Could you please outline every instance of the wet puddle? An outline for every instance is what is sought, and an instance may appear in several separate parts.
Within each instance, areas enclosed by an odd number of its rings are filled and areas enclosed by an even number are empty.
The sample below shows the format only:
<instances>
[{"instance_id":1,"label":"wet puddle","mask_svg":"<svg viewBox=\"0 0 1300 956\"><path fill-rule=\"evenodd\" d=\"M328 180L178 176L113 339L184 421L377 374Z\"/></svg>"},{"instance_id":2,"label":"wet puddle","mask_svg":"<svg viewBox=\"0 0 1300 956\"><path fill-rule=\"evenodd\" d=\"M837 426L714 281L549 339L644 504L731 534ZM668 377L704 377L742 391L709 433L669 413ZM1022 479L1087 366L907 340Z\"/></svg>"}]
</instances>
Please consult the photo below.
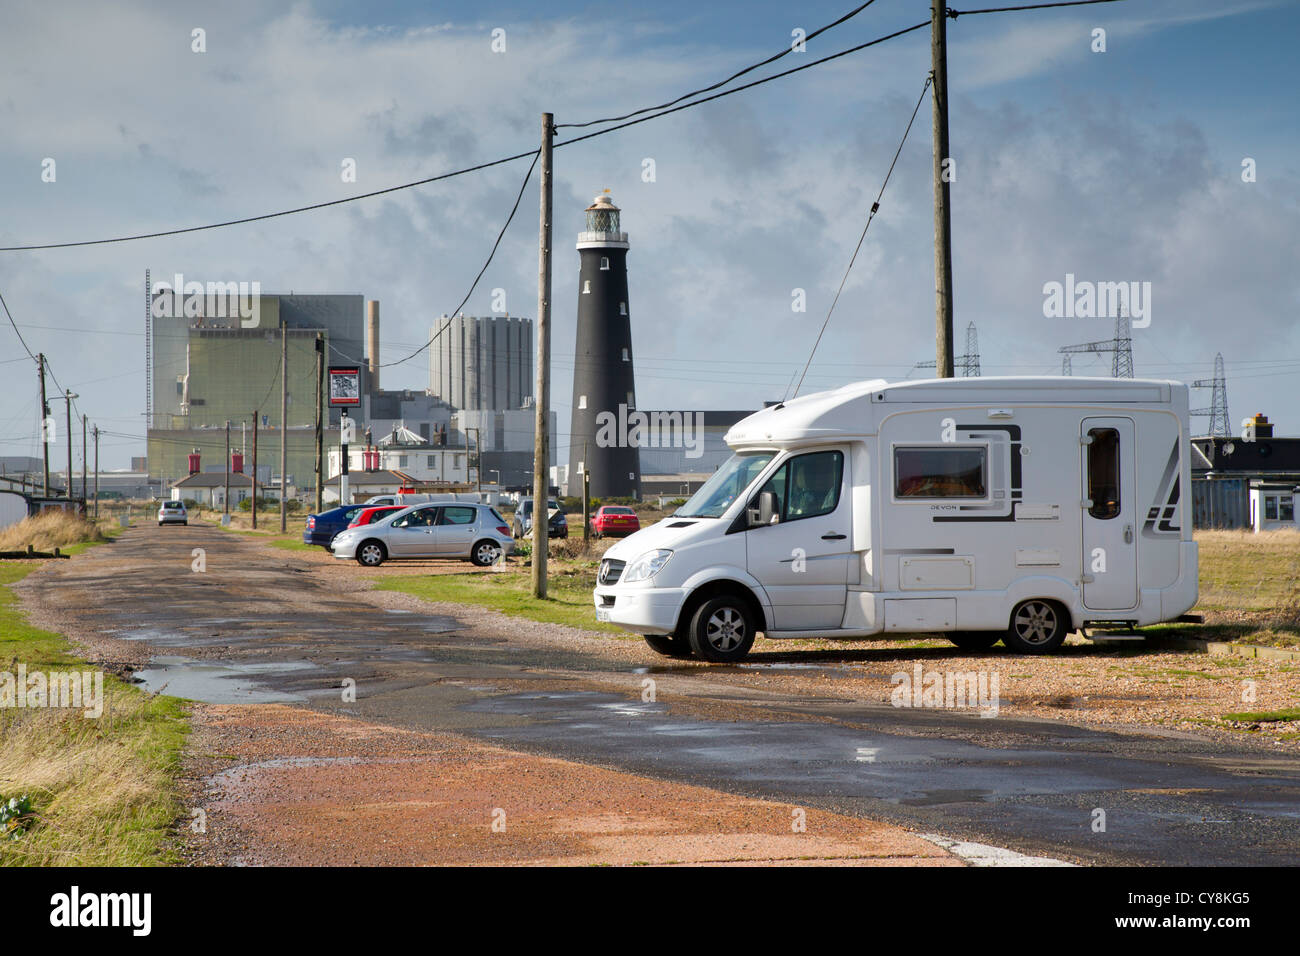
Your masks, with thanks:
<instances>
[{"instance_id":1,"label":"wet puddle","mask_svg":"<svg viewBox=\"0 0 1300 956\"><path fill-rule=\"evenodd\" d=\"M215 663L176 656L159 656L152 659L150 667L134 674L144 689L153 693L164 692L168 695L215 704L293 703L307 701L306 696L272 689L264 683L267 676L318 669L316 665L306 662L246 664Z\"/></svg>"}]
</instances>

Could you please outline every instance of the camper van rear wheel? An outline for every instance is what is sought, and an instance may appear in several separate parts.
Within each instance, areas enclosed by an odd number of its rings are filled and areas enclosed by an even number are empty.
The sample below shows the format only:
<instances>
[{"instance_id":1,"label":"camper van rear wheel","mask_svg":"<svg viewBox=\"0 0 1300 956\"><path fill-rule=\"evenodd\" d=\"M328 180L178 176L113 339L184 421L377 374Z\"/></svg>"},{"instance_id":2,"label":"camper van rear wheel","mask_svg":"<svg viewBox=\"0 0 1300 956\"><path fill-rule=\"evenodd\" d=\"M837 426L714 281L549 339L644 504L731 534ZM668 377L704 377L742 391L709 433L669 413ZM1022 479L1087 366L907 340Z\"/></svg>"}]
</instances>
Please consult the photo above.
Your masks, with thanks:
<instances>
[{"instance_id":1,"label":"camper van rear wheel","mask_svg":"<svg viewBox=\"0 0 1300 956\"><path fill-rule=\"evenodd\" d=\"M748 604L742 597L731 594L723 594L705 601L696 611L691 620L689 632L690 646L697 656L707 661L728 663L744 659L751 647L755 637L754 616Z\"/></svg>"},{"instance_id":2,"label":"camper van rear wheel","mask_svg":"<svg viewBox=\"0 0 1300 956\"><path fill-rule=\"evenodd\" d=\"M955 631L945 635L956 647L964 650L977 651L988 650L1004 636L1000 632L994 631Z\"/></svg>"},{"instance_id":3,"label":"camper van rear wheel","mask_svg":"<svg viewBox=\"0 0 1300 956\"><path fill-rule=\"evenodd\" d=\"M1009 629L1003 637L1004 644L1008 649L1019 653L1040 654L1051 652L1063 643L1068 630L1067 619L1064 609L1056 602L1043 599L1031 599L1022 602L1013 610Z\"/></svg>"}]
</instances>

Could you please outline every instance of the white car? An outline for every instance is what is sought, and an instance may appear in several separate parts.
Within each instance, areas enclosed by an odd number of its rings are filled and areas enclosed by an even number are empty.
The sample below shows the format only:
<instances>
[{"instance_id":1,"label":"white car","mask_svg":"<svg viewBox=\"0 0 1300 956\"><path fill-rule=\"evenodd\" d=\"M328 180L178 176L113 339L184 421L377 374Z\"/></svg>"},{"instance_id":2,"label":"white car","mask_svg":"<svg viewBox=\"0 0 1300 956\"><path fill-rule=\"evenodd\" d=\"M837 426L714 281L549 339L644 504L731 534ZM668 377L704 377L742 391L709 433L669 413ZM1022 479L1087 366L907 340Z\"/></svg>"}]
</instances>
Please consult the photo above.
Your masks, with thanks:
<instances>
[{"instance_id":1,"label":"white car","mask_svg":"<svg viewBox=\"0 0 1300 956\"><path fill-rule=\"evenodd\" d=\"M183 501L163 501L160 506L157 517L159 526L178 523L184 525L188 524L188 513Z\"/></svg>"},{"instance_id":2,"label":"white car","mask_svg":"<svg viewBox=\"0 0 1300 956\"><path fill-rule=\"evenodd\" d=\"M447 502L414 506L391 514L370 525L344 530L335 537L330 547L335 558L352 559L367 567L377 567L386 560L408 558L466 558L479 567L489 566L513 551L514 543L506 520L490 506L467 502Z\"/></svg>"}]
</instances>

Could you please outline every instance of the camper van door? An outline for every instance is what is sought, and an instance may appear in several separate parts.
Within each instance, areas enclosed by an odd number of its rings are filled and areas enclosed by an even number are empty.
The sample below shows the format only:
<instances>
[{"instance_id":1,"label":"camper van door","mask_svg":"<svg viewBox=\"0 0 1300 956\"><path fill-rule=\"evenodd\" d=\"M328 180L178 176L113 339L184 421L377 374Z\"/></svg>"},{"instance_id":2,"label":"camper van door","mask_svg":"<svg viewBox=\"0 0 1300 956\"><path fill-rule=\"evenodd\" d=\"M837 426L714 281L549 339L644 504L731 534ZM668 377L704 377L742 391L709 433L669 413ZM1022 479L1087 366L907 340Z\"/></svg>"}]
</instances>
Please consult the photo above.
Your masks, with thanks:
<instances>
[{"instance_id":1,"label":"camper van door","mask_svg":"<svg viewBox=\"0 0 1300 956\"><path fill-rule=\"evenodd\" d=\"M1083 605L1090 610L1119 611L1137 607L1137 509L1135 477L1134 421L1129 418L1085 418L1081 424L1082 476Z\"/></svg>"},{"instance_id":2,"label":"camper van door","mask_svg":"<svg viewBox=\"0 0 1300 956\"><path fill-rule=\"evenodd\" d=\"M851 486L847 449L837 448L794 455L776 470L752 501L754 509L762 492L773 492L776 506L773 524L750 528L745 532L748 570L762 585L772 604L774 631L841 627L844 614L852 552Z\"/></svg>"}]
</instances>

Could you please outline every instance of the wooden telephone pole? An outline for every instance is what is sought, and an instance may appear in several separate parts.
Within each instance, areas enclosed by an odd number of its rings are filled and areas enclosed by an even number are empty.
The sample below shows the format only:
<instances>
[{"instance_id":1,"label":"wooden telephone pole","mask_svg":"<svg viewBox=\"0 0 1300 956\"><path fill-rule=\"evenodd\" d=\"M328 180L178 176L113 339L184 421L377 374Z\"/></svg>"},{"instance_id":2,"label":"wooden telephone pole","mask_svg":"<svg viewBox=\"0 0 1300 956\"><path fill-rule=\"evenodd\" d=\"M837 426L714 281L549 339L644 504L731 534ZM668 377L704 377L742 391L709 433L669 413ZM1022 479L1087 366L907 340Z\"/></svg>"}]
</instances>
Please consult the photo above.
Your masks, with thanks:
<instances>
[{"instance_id":1,"label":"wooden telephone pole","mask_svg":"<svg viewBox=\"0 0 1300 956\"><path fill-rule=\"evenodd\" d=\"M932 33L931 42L932 64L932 124L934 179L934 240L936 303L936 376L942 378L954 377L953 296L950 197L951 166L949 150L948 93L946 66L946 0L932 0Z\"/></svg>"},{"instance_id":2,"label":"wooden telephone pole","mask_svg":"<svg viewBox=\"0 0 1300 956\"><path fill-rule=\"evenodd\" d=\"M257 491L258 443L259 409L254 409L253 415L252 458L251 483L252 496L251 517L251 526L255 531L257 527L257 511L259 503L259 498Z\"/></svg>"},{"instance_id":3,"label":"wooden telephone pole","mask_svg":"<svg viewBox=\"0 0 1300 956\"><path fill-rule=\"evenodd\" d=\"M315 513L319 514L323 509L323 489L322 485L323 461L322 389L324 370L324 341L323 334L318 332L315 339L316 362L315 429L315 461L314 468L315 490Z\"/></svg>"},{"instance_id":4,"label":"wooden telephone pole","mask_svg":"<svg viewBox=\"0 0 1300 956\"><path fill-rule=\"evenodd\" d=\"M543 113L541 150L539 271L537 329L537 366L535 380L535 427L532 547L532 594L538 598L547 598L548 518L548 421L550 405L550 333L552 225L552 144L554 133L553 113Z\"/></svg>"},{"instance_id":5,"label":"wooden telephone pole","mask_svg":"<svg viewBox=\"0 0 1300 956\"><path fill-rule=\"evenodd\" d=\"M49 408L47 400L45 380L45 359L43 353L39 353L38 358L42 423L41 431L42 435L43 463L43 496L48 498L50 494L49 475L49 431L47 427L50 417Z\"/></svg>"},{"instance_id":6,"label":"wooden telephone pole","mask_svg":"<svg viewBox=\"0 0 1300 956\"><path fill-rule=\"evenodd\" d=\"M287 529L287 503L286 499L287 487L286 473L287 463L287 440L288 434L287 425L288 403L287 374L287 323L282 319L281 323L282 343L282 381L280 439L280 530L283 534Z\"/></svg>"},{"instance_id":7,"label":"wooden telephone pole","mask_svg":"<svg viewBox=\"0 0 1300 956\"><path fill-rule=\"evenodd\" d=\"M92 428L92 432L94 443L94 485L93 489L94 493L94 517L97 521L98 515L98 481L99 473L98 454L100 430L97 425Z\"/></svg>"}]
</instances>

